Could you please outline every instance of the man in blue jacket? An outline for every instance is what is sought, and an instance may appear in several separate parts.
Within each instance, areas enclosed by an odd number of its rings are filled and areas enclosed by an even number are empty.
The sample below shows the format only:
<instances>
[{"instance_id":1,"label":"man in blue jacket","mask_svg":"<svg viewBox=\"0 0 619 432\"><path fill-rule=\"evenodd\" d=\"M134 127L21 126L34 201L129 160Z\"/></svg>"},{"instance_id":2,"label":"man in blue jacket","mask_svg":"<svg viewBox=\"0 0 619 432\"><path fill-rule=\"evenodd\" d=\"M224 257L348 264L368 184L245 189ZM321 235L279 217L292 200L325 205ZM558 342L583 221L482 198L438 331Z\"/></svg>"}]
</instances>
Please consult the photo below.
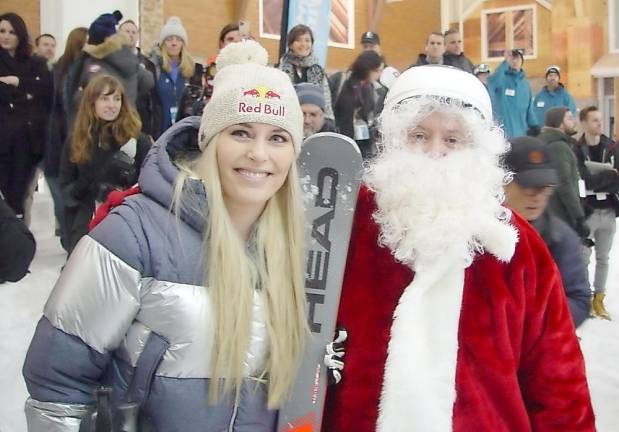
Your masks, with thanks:
<instances>
[{"instance_id":1,"label":"man in blue jacket","mask_svg":"<svg viewBox=\"0 0 619 432\"><path fill-rule=\"evenodd\" d=\"M546 210L549 199L559 181L548 147L540 139L522 136L511 140L512 148L505 158L505 163L514 174L514 180L505 186L506 204L529 221L542 237L559 269L574 324L578 327L589 315L591 304L591 293L581 253L581 242L576 233L564 222Z\"/></svg>"},{"instance_id":2,"label":"man in blue jacket","mask_svg":"<svg viewBox=\"0 0 619 432\"><path fill-rule=\"evenodd\" d=\"M538 93L535 97L534 102L536 117L539 124L543 124L545 112L554 107L560 107L565 106L571 111L573 115L576 115L576 106L573 98L569 92L560 81L560 68L555 65L551 65L546 70L545 74L546 84Z\"/></svg>"},{"instance_id":3,"label":"man in blue jacket","mask_svg":"<svg viewBox=\"0 0 619 432\"><path fill-rule=\"evenodd\" d=\"M497 122L503 125L507 137L524 136L530 130L539 130L539 125L534 111L532 90L522 67L524 59L522 50L513 50L505 52L505 59L493 74L488 78L488 88L492 101L494 115Z\"/></svg>"}]
</instances>

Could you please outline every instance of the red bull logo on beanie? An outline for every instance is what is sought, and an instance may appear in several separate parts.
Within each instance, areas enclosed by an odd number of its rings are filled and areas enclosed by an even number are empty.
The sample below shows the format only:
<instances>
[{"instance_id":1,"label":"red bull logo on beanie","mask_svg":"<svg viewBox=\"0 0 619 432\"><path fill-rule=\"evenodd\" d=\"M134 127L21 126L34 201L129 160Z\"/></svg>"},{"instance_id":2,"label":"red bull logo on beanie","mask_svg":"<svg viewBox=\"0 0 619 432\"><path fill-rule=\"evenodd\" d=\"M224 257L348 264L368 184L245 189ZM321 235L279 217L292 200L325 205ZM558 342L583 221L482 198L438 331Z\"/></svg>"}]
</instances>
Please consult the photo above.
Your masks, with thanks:
<instances>
[{"instance_id":1,"label":"red bull logo on beanie","mask_svg":"<svg viewBox=\"0 0 619 432\"><path fill-rule=\"evenodd\" d=\"M241 90L241 99L238 103L238 113L257 113L282 117L285 116L285 107L278 102L281 101L281 95L273 90L264 86L259 86L252 88L245 88Z\"/></svg>"}]
</instances>

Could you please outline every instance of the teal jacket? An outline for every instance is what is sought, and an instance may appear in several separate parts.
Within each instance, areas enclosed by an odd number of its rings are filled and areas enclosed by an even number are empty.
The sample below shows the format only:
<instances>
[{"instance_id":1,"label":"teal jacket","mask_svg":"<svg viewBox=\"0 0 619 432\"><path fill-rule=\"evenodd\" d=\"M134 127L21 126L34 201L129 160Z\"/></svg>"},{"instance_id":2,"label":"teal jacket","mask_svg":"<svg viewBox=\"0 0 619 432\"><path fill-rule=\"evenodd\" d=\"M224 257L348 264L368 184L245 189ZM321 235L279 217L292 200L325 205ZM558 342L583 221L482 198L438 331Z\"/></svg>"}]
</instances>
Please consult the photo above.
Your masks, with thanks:
<instances>
[{"instance_id":1,"label":"teal jacket","mask_svg":"<svg viewBox=\"0 0 619 432\"><path fill-rule=\"evenodd\" d=\"M565 106L576 116L576 106L573 98L567 89L561 83L558 88L553 91L549 90L547 86L544 86L535 97L534 102L534 108L538 123L544 126L544 116L547 110L552 108Z\"/></svg>"},{"instance_id":2,"label":"teal jacket","mask_svg":"<svg viewBox=\"0 0 619 432\"><path fill-rule=\"evenodd\" d=\"M496 71L488 78L488 89L492 102L495 120L497 123L502 125L508 138L525 135L529 127L539 126L533 107L533 97L530 85L523 70L518 71L511 69L506 61L503 61Z\"/></svg>"}]
</instances>

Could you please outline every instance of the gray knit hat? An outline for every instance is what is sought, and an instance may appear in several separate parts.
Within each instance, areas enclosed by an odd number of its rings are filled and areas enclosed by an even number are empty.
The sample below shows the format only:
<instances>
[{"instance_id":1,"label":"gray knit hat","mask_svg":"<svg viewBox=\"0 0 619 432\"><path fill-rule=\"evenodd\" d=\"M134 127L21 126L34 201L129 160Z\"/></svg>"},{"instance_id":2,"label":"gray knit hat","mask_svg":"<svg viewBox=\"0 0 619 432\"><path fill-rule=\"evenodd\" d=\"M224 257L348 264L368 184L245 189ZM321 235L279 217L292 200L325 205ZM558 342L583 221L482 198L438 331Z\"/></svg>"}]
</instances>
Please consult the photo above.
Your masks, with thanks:
<instances>
[{"instance_id":1,"label":"gray knit hat","mask_svg":"<svg viewBox=\"0 0 619 432\"><path fill-rule=\"evenodd\" d=\"M186 46L188 43L188 36L186 30L183 26L180 18L175 16L171 16L161 30L159 40L160 46L165 40L165 39L171 36L176 36L180 37L183 41Z\"/></svg>"},{"instance_id":2,"label":"gray knit hat","mask_svg":"<svg viewBox=\"0 0 619 432\"><path fill-rule=\"evenodd\" d=\"M547 110L544 116L544 125L550 127L555 128L559 128L563 122L566 113L569 109L564 106L559 107L555 107Z\"/></svg>"},{"instance_id":3,"label":"gray knit hat","mask_svg":"<svg viewBox=\"0 0 619 432\"><path fill-rule=\"evenodd\" d=\"M213 86L213 93L203 112L199 133L200 149L204 149L216 134L234 124L254 122L268 124L282 128L292 136L295 152L299 153L303 137L303 116L295 90L289 77L283 72L267 65L268 57L266 50L257 42L249 40L230 44L221 50L216 62L217 70Z\"/></svg>"},{"instance_id":4,"label":"gray knit hat","mask_svg":"<svg viewBox=\"0 0 619 432\"><path fill-rule=\"evenodd\" d=\"M316 105L324 111L325 109L325 102L324 93L321 87L315 84L307 83L299 83L294 86L298 96L299 102L301 105L305 104L309 104Z\"/></svg>"}]
</instances>

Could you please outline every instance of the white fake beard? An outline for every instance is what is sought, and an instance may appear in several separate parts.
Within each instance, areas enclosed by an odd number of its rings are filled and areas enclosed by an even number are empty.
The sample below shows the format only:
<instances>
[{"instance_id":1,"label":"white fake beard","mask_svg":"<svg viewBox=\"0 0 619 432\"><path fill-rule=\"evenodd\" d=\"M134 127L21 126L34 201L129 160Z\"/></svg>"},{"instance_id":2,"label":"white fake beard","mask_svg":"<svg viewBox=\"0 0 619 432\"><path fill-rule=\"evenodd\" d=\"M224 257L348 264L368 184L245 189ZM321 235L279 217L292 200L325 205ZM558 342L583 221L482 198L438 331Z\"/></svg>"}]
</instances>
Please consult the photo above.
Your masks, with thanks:
<instances>
[{"instance_id":1,"label":"white fake beard","mask_svg":"<svg viewBox=\"0 0 619 432\"><path fill-rule=\"evenodd\" d=\"M378 210L373 215L381 230L379 242L390 249L397 260L416 270L439 260L468 268L476 253L483 252L486 227L491 226L494 233L508 227L506 222L511 213L501 205L504 198L503 189L506 172L500 167L498 155L479 147L456 150L442 158L434 159L406 146L388 148L366 169L365 182L374 192ZM505 237L502 232L498 237Z\"/></svg>"}]
</instances>

